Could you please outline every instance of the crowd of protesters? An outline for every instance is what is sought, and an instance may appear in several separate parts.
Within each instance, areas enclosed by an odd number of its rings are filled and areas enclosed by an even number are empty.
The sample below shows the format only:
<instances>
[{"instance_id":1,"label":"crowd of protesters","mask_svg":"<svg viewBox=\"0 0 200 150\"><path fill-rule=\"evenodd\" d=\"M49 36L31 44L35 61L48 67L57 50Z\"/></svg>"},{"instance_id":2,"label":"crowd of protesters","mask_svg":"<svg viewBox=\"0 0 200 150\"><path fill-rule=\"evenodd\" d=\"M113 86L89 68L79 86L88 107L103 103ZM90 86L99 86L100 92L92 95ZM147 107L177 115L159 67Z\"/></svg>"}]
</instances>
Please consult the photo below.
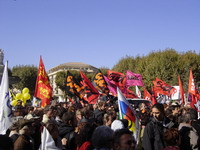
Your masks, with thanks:
<instances>
[{"instance_id":1,"label":"crowd of protesters","mask_svg":"<svg viewBox=\"0 0 200 150\"><path fill-rule=\"evenodd\" d=\"M129 124L127 119L119 119L117 100L113 99L110 100L99 100L96 104L78 103L71 104L71 102L53 103L44 108L29 106L23 107L19 102L13 111L13 124L7 131L7 135L0 135L0 149L13 150L36 150L41 149L41 135L45 127L49 132L52 137L56 147L53 149L68 150L135 150L133 149L146 150L200 150L200 122L199 122L196 110L187 106L182 106L177 103L163 104L157 103L152 106L148 106L143 103L140 104L136 110L136 114L140 121L140 138L137 142L133 135L133 134L129 129Z\"/></svg>"}]
</instances>

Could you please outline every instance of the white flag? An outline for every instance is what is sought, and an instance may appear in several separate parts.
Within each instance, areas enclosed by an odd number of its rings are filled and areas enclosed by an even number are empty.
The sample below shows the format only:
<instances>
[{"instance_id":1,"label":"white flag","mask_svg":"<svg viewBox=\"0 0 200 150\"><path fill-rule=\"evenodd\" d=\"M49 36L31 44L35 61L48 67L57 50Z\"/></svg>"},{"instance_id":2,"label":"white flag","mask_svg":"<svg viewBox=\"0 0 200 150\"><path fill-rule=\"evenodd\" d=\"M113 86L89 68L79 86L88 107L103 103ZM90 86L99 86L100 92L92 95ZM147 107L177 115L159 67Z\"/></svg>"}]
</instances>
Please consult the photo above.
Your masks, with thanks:
<instances>
[{"instance_id":1,"label":"white flag","mask_svg":"<svg viewBox=\"0 0 200 150\"><path fill-rule=\"evenodd\" d=\"M136 86L136 95L139 97L137 98L141 98L141 93L137 85Z\"/></svg>"},{"instance_id":2,"label":"white flag","mask_svg":"<svg viewBox=\"0 0 200 150\"><path fill-rule=\"evenodd\" d=\"M43 131L41 137L41 141L40 150L59 150L61 149L57 148L53 139L49 132L46 128L45 126L43 129Z\"/></svg>"},{"instance_id":3,"label":"white flag","mask_svg":"<svg viewBox=\"0 0 200 150\"><path fill-rule=\"evenodd\" d=\"M12 113L12 109L10 103L10 98L11 100L9 89L8 72L8 62L6 62L4 69L4 70L1 82L0 91L0 134L5 134L7 129L11 126L12 122L11 119Z\"/></svg>"}]
</instances>

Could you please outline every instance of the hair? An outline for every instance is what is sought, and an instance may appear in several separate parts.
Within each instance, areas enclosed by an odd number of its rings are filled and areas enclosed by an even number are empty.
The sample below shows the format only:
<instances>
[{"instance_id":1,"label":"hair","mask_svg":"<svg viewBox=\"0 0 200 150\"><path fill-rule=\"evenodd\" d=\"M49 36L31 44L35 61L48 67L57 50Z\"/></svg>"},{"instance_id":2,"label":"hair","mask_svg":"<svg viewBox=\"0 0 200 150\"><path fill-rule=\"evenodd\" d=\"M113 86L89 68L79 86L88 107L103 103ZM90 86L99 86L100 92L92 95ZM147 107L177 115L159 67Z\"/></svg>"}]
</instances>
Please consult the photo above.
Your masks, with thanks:
<instances>
[{"instance_id":1,"label":"hair","mask_svg":"<svg viewBox=\"0 0 200 150\"><path fill-rule=\"evenodd\" d=\"M5 135L0 135L0 150L13 150L14 149L14 145L13 142L11 138Z\"/></svg>"},{"instance_id":2,"label":"hair","mask_svg":"<svg viewBox=\"0 0 200 150\"><path fill-rule=\"evenodd\" d=\"M87 123L86 122L85 127L84 125L82 129L81 127L79 134L77 134L76 138L76 142L77 146L79 146L80 147L83 143L87 141L91 141L92 135L94 131L95 127L94 125Z\"/></svg>"},{"instance_id":3,"label":"hair","mask_svg":"<svg viewBox=\"0 0 200 150\"><path fill-rule=\"evenodd\" d=\"M113 134L114 132L110 127L106 126L102 125L104 126L100 126L95 129L93 134L92 137L92 141L93 145L96 149L103 148L111 148L113 139Z\"/></svg>"},{"instance_id":4,"label":"hair","mask_svg":"<svg viewBox=\"0 0 200 150\"><path fill-rule=\"evenodd\" d=\"M62 117L62 121L66 124L69 125L69 121L73 122L75 118L74 115L74 113L72 112L65 112Z\"/></svg>"},{"instance_id":5,"label":"hair","mask_svg":"<svg viewBox=\"0 0 200 150\"><path fill-rule=\"evenodd\" d=\"M180 136L178 130L175 128L171 128L169 129L164 133L163 137L165 142L166 142L167 146L178 146L180 141Z\"/></svg>"},{"instance_id":6,"label":"hair","mask_svg":"<svg viewBox=\"0 0 200 150\"><path fill-rule=\"evenodd\" d=\"M131 135L132 137L133 133L127 128L121 128L123 129L119 129L114 132L114 143L120 143L120 139L122 135L127 134ZM134 140L136 143L135 139ZM134 138L134 137L133 136L133 138Z\"/></svg>"},{"instance_id":7,"label":"hair","mask_svg":"<svg viewBox=\"0 0 200 150\"><path fill-rule=\"evenodd\" d=\"M164 105L160 103L157 103L153 105L152 108L152 109L155 108L159 110L161 114L165 114L164 107Z\"/></svg>"},{"instance_id":8,"label":"hair","mask_svg":"<svg viewBox=\"0 0 200 150\"><path fill-rule=\"evenodd\" d=\"M45 105L44 112L45 113L46 113L51 110L55 110L56 108L54 106L48 105L46 107Z\"/></svg>"}]
</instances>

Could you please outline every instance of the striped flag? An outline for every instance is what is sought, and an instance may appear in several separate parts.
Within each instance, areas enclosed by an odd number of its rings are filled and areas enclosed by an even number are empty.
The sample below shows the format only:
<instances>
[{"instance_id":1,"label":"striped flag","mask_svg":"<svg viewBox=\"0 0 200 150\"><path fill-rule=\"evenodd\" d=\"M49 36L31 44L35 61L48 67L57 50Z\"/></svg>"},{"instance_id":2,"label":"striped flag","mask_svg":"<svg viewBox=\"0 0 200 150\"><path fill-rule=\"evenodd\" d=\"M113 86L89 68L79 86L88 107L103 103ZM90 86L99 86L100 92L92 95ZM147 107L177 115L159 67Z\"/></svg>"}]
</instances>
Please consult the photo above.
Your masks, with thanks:
<instances>
[{"instance_id":1,"label":"striped flag","mask_svg":"<svg viewBox=\"0 0 200 150\"><path fill-rule=\"evenodd\" d=\"M136 116L135 110L133 110L133 108L130 104L126 99L119 88L117 88L118 97L118 101L119 111L120 119L127 119L129 123L128 126L129 126L129 130L133 132L136 140L138 141L139 137L139 122L137 117Z\"/></svg>"}]
</instances>

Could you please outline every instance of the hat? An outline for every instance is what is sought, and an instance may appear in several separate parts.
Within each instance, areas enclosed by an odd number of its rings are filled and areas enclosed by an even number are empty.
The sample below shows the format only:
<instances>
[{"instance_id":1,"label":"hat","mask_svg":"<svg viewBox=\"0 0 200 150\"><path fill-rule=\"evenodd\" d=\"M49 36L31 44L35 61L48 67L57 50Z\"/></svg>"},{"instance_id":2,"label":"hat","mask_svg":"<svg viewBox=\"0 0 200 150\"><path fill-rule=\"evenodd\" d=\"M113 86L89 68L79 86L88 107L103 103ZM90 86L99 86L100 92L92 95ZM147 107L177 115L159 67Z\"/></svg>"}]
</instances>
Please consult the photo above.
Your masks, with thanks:
<instances>
[{"instance_id":1,"label":"hat","mask_svg":"<svg viewBox=\"0 0 200 150\"><path fill-rule=\"evenodd\" d=\"M122 122L123 121L118 120L114 120L111 125L111 129L114 131L116 131L116 130L124 128L124 126Z\"/></svg>"}]
</instances>

